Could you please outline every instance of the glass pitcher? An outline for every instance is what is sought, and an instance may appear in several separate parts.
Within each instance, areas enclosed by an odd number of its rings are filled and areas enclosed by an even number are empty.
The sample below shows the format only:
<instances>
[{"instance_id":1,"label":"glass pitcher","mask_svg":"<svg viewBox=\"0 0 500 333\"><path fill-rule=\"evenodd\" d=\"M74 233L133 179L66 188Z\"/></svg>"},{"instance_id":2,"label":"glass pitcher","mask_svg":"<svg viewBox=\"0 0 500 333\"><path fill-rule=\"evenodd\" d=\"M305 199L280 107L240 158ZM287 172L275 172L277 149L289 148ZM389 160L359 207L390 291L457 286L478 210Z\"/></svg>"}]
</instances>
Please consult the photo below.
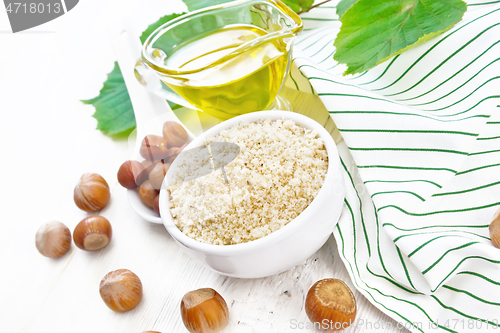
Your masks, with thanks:
<instances>
[{"instance_id":1,"label":"glass pitcher","mask_svg":"<svg viewBox=\"0 0 500 333\"><path fill-rule=\"evenodd\" d=\"M138 81L151 91L160 96L177 104L202 111L223 120L245 113L274 108L287 110L287 102L277 96L287 76L291 62L291 49L294 38L303 28L300 17L278 0L239 0L194 11L166 23L154 31L143 44L142 59L137 62L135 72Z\"/></svg>"}]
</instances>

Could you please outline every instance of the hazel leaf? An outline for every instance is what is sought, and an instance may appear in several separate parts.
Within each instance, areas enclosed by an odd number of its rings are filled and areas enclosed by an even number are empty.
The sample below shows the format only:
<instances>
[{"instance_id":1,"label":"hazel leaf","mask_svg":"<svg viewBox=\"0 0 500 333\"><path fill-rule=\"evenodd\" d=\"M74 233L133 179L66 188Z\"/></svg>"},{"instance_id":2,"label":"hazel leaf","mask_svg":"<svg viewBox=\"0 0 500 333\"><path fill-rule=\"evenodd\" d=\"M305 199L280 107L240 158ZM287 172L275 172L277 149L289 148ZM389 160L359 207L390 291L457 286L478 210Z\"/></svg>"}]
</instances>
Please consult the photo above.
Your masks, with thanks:
<instances>
[{"instance_id":1,"label":"hazel leaf","mask_svg":"<svg viewBox=\"0 0 500 333\"><path fill-rule=\"evenodd\" d=\"M334 55L335 60L349 67L343 75L361 73L371 68L395 55L399 54L417 43L434 36L450 28L461 20L467 8L466 3L460 0L359 0L347 10L341 18L342 25L334 44L336 51Z\"/></svg>"}]
</instances>

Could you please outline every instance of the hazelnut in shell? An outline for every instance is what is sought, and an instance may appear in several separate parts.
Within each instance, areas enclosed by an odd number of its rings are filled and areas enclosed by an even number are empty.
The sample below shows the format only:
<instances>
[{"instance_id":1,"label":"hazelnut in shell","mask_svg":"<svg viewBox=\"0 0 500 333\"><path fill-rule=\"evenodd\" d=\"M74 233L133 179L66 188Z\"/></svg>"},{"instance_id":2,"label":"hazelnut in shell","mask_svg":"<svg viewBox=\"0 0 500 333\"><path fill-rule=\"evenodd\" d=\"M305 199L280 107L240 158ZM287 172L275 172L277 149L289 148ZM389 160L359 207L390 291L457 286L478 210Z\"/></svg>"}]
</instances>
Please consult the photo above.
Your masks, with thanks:
<instances>
[{"instance_id":1,"label":"hazelnut in shell","mask_svg":"<svg viewBox=\"0 0 500 333\"><path fill-rule=\"evenodd\" d=\"M108 245L112 236L112 230L110 222L105 218L101 216L90 216L83 219L75 228L73 234L73 239L76 246L82 250L93 251L100 250Z\"/></svg>"},{"instance_id":2,"label":"hazelnut in shell","mask_svg":"<svg viewBox=\"0 0 500 333\"><path fill-rule=\"evenodd\" d=\"M142 299L143 293L143 287L141 281L137 275L128 269L118 269L107 274L100 283L99 290L101 297L105 304L112 310L116 312L126 312L132 310L139 304Z\"/></svg>"},{"instance_id":3,"label":"hazelnut in shell","mask_svg":"<svg viewBox=\"0 0 500 333\"><path fill-rule=\"evenodd\" d=\"M124 187L128 189L135 189L141 184L148 178L148 174L143 164L137 161L132 160L128 160L121 165L117 173L117 178L119 183Z\"/></svg>"},{"instance_id":4,"label":"hazelnut in shell","mask_svg":"<svg viewBox=\"0 0 500 333\"><path fill-rule=\"evenodd\" d=\"M51 221L42 225L38 230L36 234L35 245L39 252L44 256L50 258L58 258L67 253L70 248L71 244L71 235L70 231L67 226L60 222L56 221Z\"/></svg>"},{"instance_id":5,"label":"hazelnut in shell","mask_svg":"<svg viewBox=\"0 0 500 333\"><path fill-rule=\"evenodd\" d=\"M179 147L183 145L187 142L188 138L188 134L182 125L176 122L172 121L168 121L164 123L163 130L163 137L169 146L174 147Z\"/></svg>"},{"instance_id":6,"label":"hazelnut in shell","mask_svg":"<svg viewBox=\"0 0 500 333\"><path fill-rule=\"evenodd\" d=\"M314 323L318 323L319 327L326 331L337 331L342 330L350 326L353 322L356 316L356 301L352 292L348 286L342 281L338 279L330 279L321 280L315 283L310 289L306 297L305 306L305 311L309 319Z\"/></svg>"},{"instance_id":7,"label":"hazelnut in shell","mask_svg":"<svg viewBox=\"0 0 500 333\"><path fill-rule=\"evenodd\" d=\"M222 296L213 289L209 288L203 288L197 290L191 291L185 294L181 301L180 309L183 322L188 331L192 333L217 333L224 329L227 325L229 320L229 314L227 305Z\"/></svg>"},{"instance_id":8,"label":"hazelnut in shell","mask_svg":"<svg viewBox=\"0 0 500 333\"><path fill-rule=\"evenodd\" d=\"M74 202L79 208L87 212L94 212L103 209L108 203L110 199L110 192L108 184L103 177L95 173L86 173L81 176L74 190Z\"/></svg>"},{"instance_id":9,"label":"hazelnut in shell","mask_svg":"<svg viewBox=\"0 0 500 333\"><path fill-rule=\"evenodd\" d=\"M143 183L139 188L138 193L140 198L142 202L148 206L148 207L153 208L153 204L155 199L159 192L154 188L149 180Z\"/></svg>"},{"instance_id":10,"label":"hazelnut in shell","mask_svg":"<svg viewBox=\"0 0 500 333\"><path fill-rule=\"evenodd\" d=\"M490 238L493 244L496 248L500 248L500 209L498 210L497 210L493 217L493 220L489 226L489 228Z\"/></svg>"},{"instance_id":11,"label":"hazelnut in shell","mask_svg":"<svg viewBox=\"0 0 500 333\"><path fill-rule=\"evenodd\" d=\"M170 153L168 147L167 149L167 144L163 137L155 135L148 135L144 137L141 143L140 151L140 155L144 158L148 160L159 160L167 157Z\"/></svg>"}]
</instances>

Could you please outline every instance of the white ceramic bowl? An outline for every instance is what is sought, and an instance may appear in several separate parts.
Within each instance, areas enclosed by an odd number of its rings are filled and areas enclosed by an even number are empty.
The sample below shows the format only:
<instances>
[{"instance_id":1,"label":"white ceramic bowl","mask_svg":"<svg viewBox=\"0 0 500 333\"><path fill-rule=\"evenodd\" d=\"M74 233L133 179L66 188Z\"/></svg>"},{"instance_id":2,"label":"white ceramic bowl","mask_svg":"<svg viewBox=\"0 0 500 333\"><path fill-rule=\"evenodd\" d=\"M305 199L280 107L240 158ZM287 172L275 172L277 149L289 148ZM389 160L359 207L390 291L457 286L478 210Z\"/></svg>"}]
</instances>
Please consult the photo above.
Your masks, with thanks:
<instances>
[{"instance_id":1,"label":"white ceramic bowl","mask_svg":"<svg viewBox=\"0 0 500 333\"><path fill-rule=\"evenodd\" d=\"M257 278L273 275L287 270L301 263L317 251L327 240L332 233L339 219L343 204L344 196L344 185L337 148L332 137L319 123L301 114L285 111L261 111L238 116L215 126L191 142L185 149L197 147L204 144L204 138L213 137L221 131L229 128L243 121L252 122L267 119L289 119L301 126L317 131L325 144L329 160L328 170L322 187L318 194L307 208L298 216L283 227L269 235L257 240L241 244L221 246L201 243L183 234L176 226L170 213L169 204L169 194L164 185L160 193L160 215L167 230L170 234L181 246L191 258L219 273L224 275L241 278Z\"/></svg>"}]
</instances>

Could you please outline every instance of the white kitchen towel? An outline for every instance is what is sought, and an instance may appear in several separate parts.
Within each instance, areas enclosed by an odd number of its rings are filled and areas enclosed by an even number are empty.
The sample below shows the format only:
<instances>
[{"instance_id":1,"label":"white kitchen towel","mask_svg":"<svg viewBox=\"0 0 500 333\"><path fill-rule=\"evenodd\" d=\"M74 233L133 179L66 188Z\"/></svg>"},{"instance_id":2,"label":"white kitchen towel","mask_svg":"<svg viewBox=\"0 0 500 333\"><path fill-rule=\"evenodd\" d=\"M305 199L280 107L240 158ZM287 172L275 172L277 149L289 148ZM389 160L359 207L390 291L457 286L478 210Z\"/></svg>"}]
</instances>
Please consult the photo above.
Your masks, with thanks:
<instances>
[{"instance_id":1,"label":"white kitchen towel","mask_svg":"<svg viewBox=\"0 0 500 333\"><path fill-rule=\"evenodd\" d=\"M414 332L469 332L500 330L500 249L495 248L490 241L488 227L494 213L500 206L500 55L500 1L470 2L463 20L444 34L405 52L366 72L355 76L342 76L345 67L333 61L333 41L341 26L335 11L336 1L332 1L303 15L305 30L296 41L294 52L295 70L291 72L293 85L298 89L318 93L345 140L339 146L347 189L344 211L334 234L343 260L357 289L381 310Z\"/></svg>"}]
</instances>

